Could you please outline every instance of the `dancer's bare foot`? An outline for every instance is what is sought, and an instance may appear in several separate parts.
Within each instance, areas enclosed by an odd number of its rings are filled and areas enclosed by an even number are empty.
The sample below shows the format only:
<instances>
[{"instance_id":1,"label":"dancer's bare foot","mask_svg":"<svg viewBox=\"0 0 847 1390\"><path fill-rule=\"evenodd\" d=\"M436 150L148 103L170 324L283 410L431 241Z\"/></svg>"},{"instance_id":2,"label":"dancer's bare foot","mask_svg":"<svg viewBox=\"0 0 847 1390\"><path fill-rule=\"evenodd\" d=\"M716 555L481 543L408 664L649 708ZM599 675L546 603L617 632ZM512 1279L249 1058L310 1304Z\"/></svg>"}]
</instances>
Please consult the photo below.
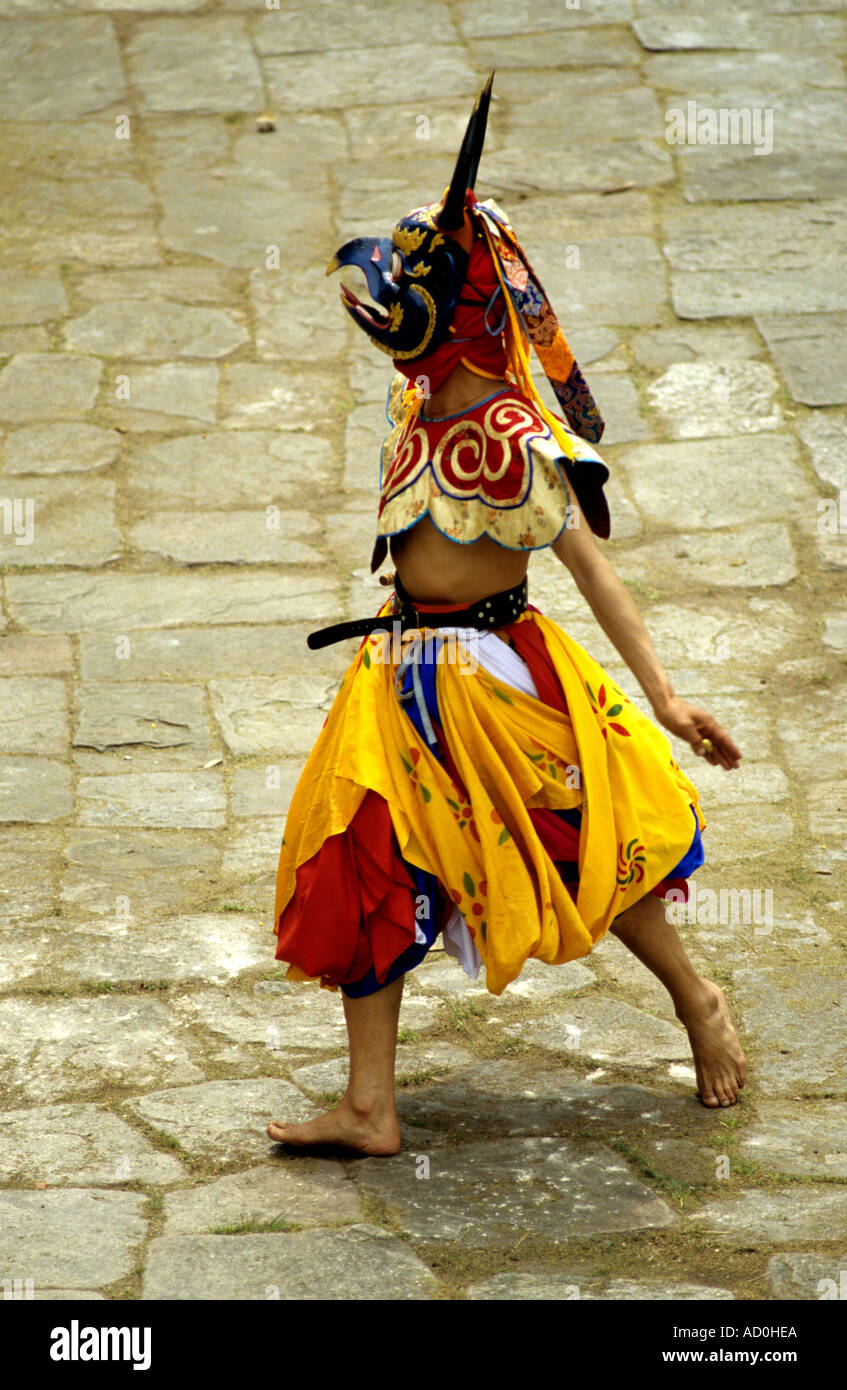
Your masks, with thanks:
<instances>
[{"instance_id":1,"label":"dancer's bare foot","mask_svg":"<svg viewBox=\"0 0 847 1390\"><path fill-rule=\"evenodd\" d=\"M267 1134L275 1142L300 1148L316 1146L343 1147L368 1155L385 1156L397 1153L401 1147L401 1136L395 1112L378 1110L370 1107L354 1107L346 1093L338 1107L312 1120L296 1125L274 1122L268 1125Z\"/></svg>"},{"instance_id":2,"label":"dancer's bare foot","mask_svg":"<svg viewBox=\"0 0 847 1390\"><path fill-rule=\"evenodd\" d=\"M746 1080L746 1061L735 1031L723 991L711 981L700 979L694 995L677 1009L677 1015L686 1028L693 1053L701 1102L708 1107L726 1107L735 1103Z\"/></svg>"}]
</instances>

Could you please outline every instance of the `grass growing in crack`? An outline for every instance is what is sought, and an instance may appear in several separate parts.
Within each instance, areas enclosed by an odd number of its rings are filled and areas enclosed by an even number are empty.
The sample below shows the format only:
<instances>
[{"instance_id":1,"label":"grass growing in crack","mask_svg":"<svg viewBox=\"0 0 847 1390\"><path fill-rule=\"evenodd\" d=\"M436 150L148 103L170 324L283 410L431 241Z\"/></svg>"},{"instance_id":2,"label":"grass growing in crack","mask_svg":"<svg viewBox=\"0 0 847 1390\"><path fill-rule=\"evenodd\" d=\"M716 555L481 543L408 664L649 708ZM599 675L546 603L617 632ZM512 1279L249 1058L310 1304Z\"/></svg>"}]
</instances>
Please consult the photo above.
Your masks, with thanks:
<instances>
[{"instance_id":1,"label":"grass growing in crack","mask_svg":"<svg viewBox=\"0 0 847 1390\"><path fill-rule=\"evenodd\" d=\"M144 1124L141 1127L151 1141L161 1146L172 1150L188 1158L191 1157L183 1148L179 1141L169 1134L149 1124Z\"/></svg>"},{"instance_id":2,"label":"grass growing in crack","mask_svg":"<svg viewBox=\"0 0 847 1390\"><path fill-rule=\"evenodd\" d=\"M498 1043L492 1055L496 1059L506 1058L522 1054L531 1051L531 1046L518 1037L510 1037L504 1039Z\"/></svg>"},{"instance_id":3,"label":"grass growing in crack","mask_svg":"<svg viewBox=\"0 0 847 1390\"><path fill-rule=\"evenodd\" d=\"M643 1176L657 1185L668 1195L678 1200L688 1196L695 1195L702 1191L706 1185L705 1183L684 1182L656 1171L647 1160L624 1140L612 1140L609 1145L635 1166Z\"/></svg>"},{"instance_id":4,"label":"grass growing in crack","mask_svg":"<svg viewBox=\"0 0 847 1390\"><path fill-rule=\"evenodd\" d=\"M234 1235L252 1233L289 1232L304 1229L301 1225L287 1221L280 1216L268 1222L252 1220L215 1227L210 1230L210 1234L223 1235Z\"/></svg>"},{"instance_id":5,"label":"grass growing in crack","mask_svg":"<svg viewBox=\"0 0 847 1390\"><path fill-rule=\"evenodd\" d=\"M471 1031L469 1027L469 1019L484 1019L487 1015L486 1010L478 1003L471 1000L457 999L449 999L445 1001L450 1024L459 1031L467 1033Z\"/></svg>"},{"instance_id":6,"label":"grass growing in crack","mask_svg":"<svg viewBox=\"0 0 847 1390\"><path fill-rule=\"evenodd\" d=\"M173 988L173 981L141 981L135 980L113 981L81 980L76 987L77 992L94 995L115 994L123 994L143 992L164 992Z\"/></svg>"},{"instance_id":7,"label":"grass growing in crack","mask_svg":"<svg viewBox=\"0 0 847 1390\"><path fill-rule=\"evenodd\" d=\"M795 883L801 886L809 882L812 877L812 870L809 866L802 864L794 864L788 870L788 877Z\"/></svg>"},{"instance_id":8,"label":"grass growing in crack","mask_svg":"<svg viewBox=\"0 0 847 1390\"><path fill-rule=\"evenodd\" d=\"M409 1028L400 1028L397 1035L398 1043L417 1042L420 1038L419 1032Z\"/></svg>"},{"instance_id":9,"label":"grass growing in crack","mask_svg":"<svg viewBox=\"0 0 847 1390\"><path fill-rule=\"evenodd\" d=\"M431 1069L424 1069L417 1071L408 1073L398 1078L396 1083L398 1088L415 1086L424 1084L434 1079L438 1075L444 1075L448 1069L444 1067L438 1071Z\"/></svg>"}]
</instances>

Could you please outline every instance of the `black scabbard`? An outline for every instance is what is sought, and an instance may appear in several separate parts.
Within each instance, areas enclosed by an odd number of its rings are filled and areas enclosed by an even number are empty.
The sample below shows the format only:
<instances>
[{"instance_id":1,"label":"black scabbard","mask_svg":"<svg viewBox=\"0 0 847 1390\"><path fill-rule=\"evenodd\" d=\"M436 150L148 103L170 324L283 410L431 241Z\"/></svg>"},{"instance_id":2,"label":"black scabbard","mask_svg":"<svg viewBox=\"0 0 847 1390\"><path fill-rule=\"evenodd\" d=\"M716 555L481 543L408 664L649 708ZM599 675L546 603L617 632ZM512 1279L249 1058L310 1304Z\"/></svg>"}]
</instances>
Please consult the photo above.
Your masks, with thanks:
<instances>
[{"instance_id":1,"label":"black scabbard","mask_svg":"<svg viewBox=\"0 0 847 1390\"><path fill-rule=\"evenodd\" d=\"M332 625L309 634L306 639L309 649L319 649L348 638L369 636L374 632L382 630L390 633L396 619L393 614L381 617L356 619Z\"/></svg>"}]
</instances>

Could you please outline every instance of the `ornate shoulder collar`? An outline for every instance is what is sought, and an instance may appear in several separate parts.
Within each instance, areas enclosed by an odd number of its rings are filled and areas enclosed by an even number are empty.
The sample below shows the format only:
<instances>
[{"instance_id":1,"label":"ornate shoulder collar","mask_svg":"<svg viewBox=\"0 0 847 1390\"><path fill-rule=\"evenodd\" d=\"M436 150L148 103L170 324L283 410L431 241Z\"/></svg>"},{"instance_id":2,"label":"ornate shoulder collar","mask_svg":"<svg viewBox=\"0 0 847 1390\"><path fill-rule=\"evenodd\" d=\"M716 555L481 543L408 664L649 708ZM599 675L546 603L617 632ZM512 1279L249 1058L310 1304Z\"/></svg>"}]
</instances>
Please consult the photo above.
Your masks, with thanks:
<instances>
[{"instance_id":1,"label":"ornate shoulder collar","mask_svg":"<svg viewBox=\"0 0 847 1390\"><path fill-rule=\"evenodd\" d=\"M460 415L430 420L415 412L389 436L384 450L378 533L385 537L412 527L426 512L446 537L467 544L487 534L510 549L535 549L551 544L569 522L569 492L558 460L564 461L560 446L533 402L507 388ZM590 446L574 439L575 451L597 458Z\"/></svg>"}]
</instances>

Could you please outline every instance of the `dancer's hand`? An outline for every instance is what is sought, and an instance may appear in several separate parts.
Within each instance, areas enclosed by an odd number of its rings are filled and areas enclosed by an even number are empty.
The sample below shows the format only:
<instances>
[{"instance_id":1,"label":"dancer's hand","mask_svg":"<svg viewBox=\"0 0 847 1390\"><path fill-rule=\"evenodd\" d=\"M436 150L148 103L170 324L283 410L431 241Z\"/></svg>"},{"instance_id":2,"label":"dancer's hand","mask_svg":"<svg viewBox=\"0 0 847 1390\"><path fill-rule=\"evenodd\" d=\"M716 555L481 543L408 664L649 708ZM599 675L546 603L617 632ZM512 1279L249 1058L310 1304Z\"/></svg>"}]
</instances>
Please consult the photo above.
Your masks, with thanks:
<instances>
[{"instance_id":1,"label":"dancer's hand","mask_svg":"<svg viewBox=\"0 0 847 1390\"><path fill-rule=\"evenodd\" d=\"M681 697L672 696L654 707L654 713L658 721L671 732L690 743L695 752L714 765L719 765L728 770L738 767L742 755L730 737L708 712L692 705ZM704 737L711 741L713 752L704 748Z\"/></svg>"}]
</instances>

